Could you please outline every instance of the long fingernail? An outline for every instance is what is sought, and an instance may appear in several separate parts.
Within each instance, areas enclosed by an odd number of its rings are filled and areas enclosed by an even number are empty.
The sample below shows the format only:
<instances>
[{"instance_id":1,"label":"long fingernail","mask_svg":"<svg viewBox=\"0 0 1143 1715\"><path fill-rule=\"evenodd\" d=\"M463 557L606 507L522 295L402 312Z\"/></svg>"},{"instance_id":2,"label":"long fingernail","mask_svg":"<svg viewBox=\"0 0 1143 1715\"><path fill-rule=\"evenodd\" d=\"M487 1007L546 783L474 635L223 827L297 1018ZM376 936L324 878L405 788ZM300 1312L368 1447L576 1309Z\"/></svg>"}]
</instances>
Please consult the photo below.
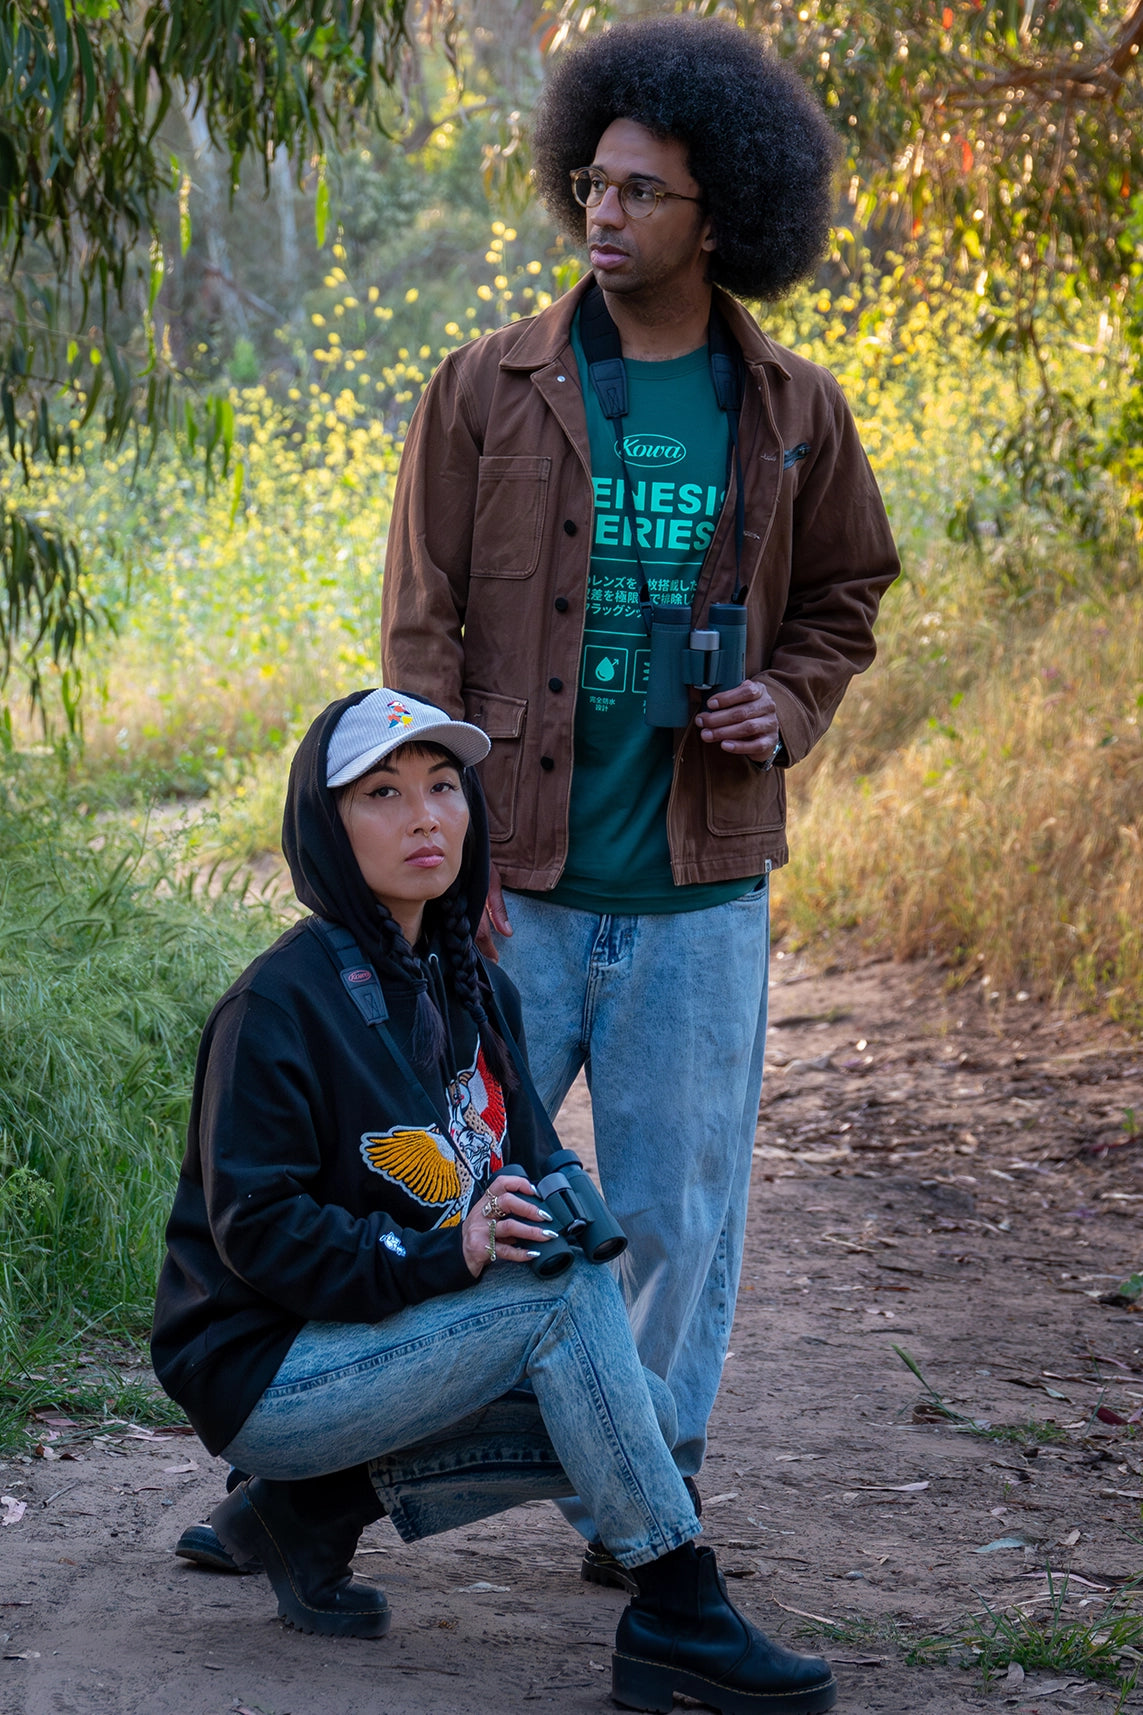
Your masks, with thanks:
<instances>
[{"instance_id":1,"label":"long fingernail","mask_svg":"<svg viewBox=\"0 0 1143 1715\"><path fill-rule=\"evenodd\" d=\"M554 1239L558 1237L557 1232L549 1229L542 1229L542 1236L546 1239Z\"/></svg>"},{"instance_id":2,"label":"long fingernail","mask_svg":"<svg viewBox=\"0 0 1143 1715\"><path fill-rule=\"evenodd\" d=\"M540 1257L541 1252L537 1250L527 1250L526 1253L529 1257L534 1259Z\"/></svg>"},{"instance_id":3,"label":"long fingernail","mask_svg":"<svg viewBox=\"0 0 1143 1715\"><path fill-rule=\"evenodd\" d=\"M537 1209L537 1214L540 1219L547 1220L552 1220L550 1213L541 1209Z\"/></svg>"}]
</instances>

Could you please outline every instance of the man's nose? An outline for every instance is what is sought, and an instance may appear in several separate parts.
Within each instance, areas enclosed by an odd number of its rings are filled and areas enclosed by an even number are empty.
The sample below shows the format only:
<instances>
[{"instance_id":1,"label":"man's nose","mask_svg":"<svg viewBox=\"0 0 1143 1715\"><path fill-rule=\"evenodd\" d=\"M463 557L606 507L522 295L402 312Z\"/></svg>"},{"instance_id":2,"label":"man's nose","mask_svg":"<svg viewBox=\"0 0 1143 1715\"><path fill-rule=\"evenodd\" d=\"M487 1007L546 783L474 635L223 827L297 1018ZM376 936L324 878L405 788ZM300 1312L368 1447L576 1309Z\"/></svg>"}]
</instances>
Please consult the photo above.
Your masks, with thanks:
<instances>
[{"instance_id":1,"label":"man's nose","mask_svg":"<svg viewBox=\"0 0 1143 1715\"><path fill-rule=\"evenodd\" d=\"M601 200L590 212L596 224L609 227L622 227L626 222L626 215L620 200L619 187L609 182Z\"/></svg>"}]
</instances>

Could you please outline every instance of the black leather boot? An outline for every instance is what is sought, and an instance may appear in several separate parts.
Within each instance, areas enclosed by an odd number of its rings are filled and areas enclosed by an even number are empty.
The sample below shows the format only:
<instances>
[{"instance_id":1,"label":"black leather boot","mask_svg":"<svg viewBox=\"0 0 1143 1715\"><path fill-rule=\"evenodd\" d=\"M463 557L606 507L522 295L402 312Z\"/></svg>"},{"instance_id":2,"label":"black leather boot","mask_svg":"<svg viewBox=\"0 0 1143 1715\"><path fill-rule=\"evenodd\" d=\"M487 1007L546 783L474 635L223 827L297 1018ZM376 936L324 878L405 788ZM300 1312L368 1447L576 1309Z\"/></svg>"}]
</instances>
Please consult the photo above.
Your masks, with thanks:
<instances>
[{"instance_id":1,"label":"black leather boot","mask_svg":"<svg viewBox=\"0 0 1143 1715\"><path fill-rule=\"evenodd\" d=\"M382 1637L389 1631L391 1616L385 1595L378 1587L353 1579L350 1566L363 1527L385 1515L363 1465L324 1477L298 1482L278 1482L255 1477L239 1485L210 1515L210 1525L238 1567L260 1560L278 1599L280 1617L301 1631L331 1636Z\"/></svg>"},{"instance_id":2,"label":"black leather boot","mask_svg":"<svg viewBox=\"0 0 1143 1715\"><path fill-rule=\"evenodd\" d=\"M202 1569L230 1574L250 1575L264 1571L260 1561L254 1559L239 1566L227 1551L209 1524L201 1522L185 1529L174 1550L175 1555ZM232 1467L226 1479L226 1493L230 1494L250 1474Z\"/></svg>"},{"instance_id":3,"label":"black leather boot","mask_svg":"<svg viewBox=\"0 0 1143 1715\"><path fill-rule=\"evenodd\" d=\"M640 1590L620 1618L613 1657L612 1698L624 1707L648 1711L670 1711L677 1692L729 1715L817 1715L834 1707L838 1690L829 1664L822 1658L800 1656L773 1643L738 1612L730 1600L712 1549L691 1544L633 1571Z\"/></svg>"},{"instance_id":4,"label":"black leather boot","mask_svg":"<svg viewBox=\"0 0 1143 1715\"><path fill-rule=\"evenodd\" d=\"M232 1574L250 1575L264 1570L257 1558L239 1565L225 1548L214 1530L206 1523L198 1523L184 1530L174 1550L175 1555L204 1570Z\"/></svg>"}]
</instances>

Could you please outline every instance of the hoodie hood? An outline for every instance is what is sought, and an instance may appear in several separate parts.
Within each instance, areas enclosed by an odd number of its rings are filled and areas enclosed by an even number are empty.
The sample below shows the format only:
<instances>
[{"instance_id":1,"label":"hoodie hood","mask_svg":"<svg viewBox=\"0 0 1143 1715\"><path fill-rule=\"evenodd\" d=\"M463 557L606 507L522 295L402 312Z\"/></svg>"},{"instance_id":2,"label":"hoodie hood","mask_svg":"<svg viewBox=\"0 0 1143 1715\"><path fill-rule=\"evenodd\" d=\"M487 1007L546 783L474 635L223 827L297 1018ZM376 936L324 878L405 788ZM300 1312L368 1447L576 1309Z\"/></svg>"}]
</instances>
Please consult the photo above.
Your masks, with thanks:
<instances>
[{"instance_id":1,"label":"hoodie hood","mask_svg":"<svg viewBox=\"0 0 1143 1715\"><path fill-rule=\"evenodd\" d=\"M313 722L298 748L291 766L283 816L282 845L298 900L312 912L349 930L371 962L381 960L378 906L363 877L338 809L335 792L326 785L329 742L342 715L370 695L372 686L332 702ZM479 923L487 897L490 863L488 824L483 790L473 768L460 769L470 816L461 869L452 891L460 891L474 934ZM434 901L426 905L426 927L432 928Z\"/></svg>"}]
</instances>

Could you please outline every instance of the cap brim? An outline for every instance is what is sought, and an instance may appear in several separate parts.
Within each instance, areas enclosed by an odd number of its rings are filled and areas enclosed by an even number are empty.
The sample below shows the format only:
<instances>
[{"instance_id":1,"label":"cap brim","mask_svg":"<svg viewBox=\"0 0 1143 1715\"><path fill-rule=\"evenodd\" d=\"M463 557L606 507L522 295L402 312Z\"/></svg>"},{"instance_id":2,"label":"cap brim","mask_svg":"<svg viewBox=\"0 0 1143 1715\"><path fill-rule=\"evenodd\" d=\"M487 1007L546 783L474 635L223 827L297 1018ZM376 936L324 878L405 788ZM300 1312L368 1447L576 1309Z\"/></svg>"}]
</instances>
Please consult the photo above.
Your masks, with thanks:
<instances>
[{"instance_id":1,"label":"cap brim","mask_svg":"<svg viewBox=\"0 0 1143 1715\"><path fill-rule=\"evenodd\" d=\"M335 789L362 777L395 750L409 744L436 744L456 757L462 766L472 766L484 760L491 748L490 741L483 731L470 723L449 721L423 727L380 742L346 765L327 781L327 788Z\"/></svg>"}]
</instances>

